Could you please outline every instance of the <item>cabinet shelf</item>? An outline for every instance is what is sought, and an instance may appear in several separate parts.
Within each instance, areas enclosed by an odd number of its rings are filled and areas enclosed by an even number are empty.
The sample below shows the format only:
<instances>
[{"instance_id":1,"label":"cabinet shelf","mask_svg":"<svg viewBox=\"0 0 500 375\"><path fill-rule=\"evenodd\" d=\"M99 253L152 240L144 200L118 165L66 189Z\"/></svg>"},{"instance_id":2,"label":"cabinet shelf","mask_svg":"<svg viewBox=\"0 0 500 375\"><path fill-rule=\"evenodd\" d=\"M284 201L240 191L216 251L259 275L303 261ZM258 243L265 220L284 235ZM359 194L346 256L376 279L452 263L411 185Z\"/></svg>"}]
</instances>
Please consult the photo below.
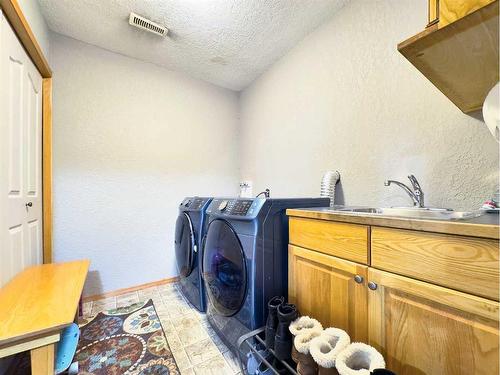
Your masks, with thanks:
<instances>
[{"instance_id":1,"label":"cabinet shelf","mask_svg":"<svg viewBox=\"0 0 500 375\"><path fill-rule=\"evenodd\" d=\"M465 114L481 109L485 98L490 90L499 80L499 1L497 0L452 23L440 28L437 24L410 38L398 45L399 52L403 55Z\"/></svg>"}]
</instances>

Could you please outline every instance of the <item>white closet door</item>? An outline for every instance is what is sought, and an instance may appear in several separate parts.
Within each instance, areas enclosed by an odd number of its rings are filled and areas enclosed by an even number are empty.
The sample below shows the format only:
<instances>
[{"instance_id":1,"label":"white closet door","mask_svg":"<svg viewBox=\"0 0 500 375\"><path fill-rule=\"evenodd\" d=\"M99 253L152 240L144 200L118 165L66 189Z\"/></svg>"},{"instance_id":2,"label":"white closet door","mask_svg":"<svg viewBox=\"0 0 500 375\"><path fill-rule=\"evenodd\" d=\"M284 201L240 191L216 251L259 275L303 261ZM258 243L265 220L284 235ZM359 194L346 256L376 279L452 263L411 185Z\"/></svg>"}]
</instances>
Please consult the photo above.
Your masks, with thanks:
<instances>
[{"instance_id":1,"label":"white closet door","mask_svg":"<svg viewBox=\"0 0 500 375\"><path fill-rule=\"evenodd\" d=\"M41 141L42 131L42 78L20 43L5 17L0 12L0 186L0 286L4 285L14 276L29 265L42 263L42 157L42 145Z\"/></svg>"}]
</instances>

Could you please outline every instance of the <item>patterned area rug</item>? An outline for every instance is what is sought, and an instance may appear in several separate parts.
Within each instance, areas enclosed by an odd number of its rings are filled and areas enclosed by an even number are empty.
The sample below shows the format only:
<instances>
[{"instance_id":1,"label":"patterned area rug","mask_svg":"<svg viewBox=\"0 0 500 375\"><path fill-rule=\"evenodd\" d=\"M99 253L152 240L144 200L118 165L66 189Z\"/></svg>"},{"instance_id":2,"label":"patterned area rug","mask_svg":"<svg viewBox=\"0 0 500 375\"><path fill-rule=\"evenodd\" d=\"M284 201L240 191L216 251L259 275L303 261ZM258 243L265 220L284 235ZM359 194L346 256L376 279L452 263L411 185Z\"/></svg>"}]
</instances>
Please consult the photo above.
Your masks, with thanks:
<instances>
[{"instance_id":1,"label":"patterned area rug","mask_svg":"<svg viewBox=\"0 0 500 375\"><path fill-rule=\"evenodd\" d=\"M172 354L152 301L148 301L134 304L130 306L104 311L82 322L80 338L75 359L79 364L79 373L89 375L117 375L121 374L140 375L152 374L171 375L180 375L179 370Z\"/></svg>"},{"instance_id":2,"label":"patterned area rug","mask_svg":"<svg viewBox=\"0 0 500 375\"><path fill-rule=\"evenodd\" d=\"M80 321L80 339L74 361L78 361L79 367L79 374L88 375L181 375L179 370L172 354L152 301L148 300L125 307L109 310L99 313L95 316ZM29 351L23 355L18 357L7 371L8 375L31 375Z\"/></svg>"}]
</instances>

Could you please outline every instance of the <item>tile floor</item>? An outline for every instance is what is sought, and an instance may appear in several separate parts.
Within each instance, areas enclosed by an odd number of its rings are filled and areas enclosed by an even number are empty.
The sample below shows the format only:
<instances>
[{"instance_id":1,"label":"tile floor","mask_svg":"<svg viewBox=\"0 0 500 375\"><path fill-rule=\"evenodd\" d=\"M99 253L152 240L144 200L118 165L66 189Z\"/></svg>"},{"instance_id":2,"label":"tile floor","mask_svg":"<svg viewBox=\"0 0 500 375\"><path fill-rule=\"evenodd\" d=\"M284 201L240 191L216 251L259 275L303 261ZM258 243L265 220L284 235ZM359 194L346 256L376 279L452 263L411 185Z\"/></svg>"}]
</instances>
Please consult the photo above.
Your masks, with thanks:
<instances>
[{"instance_id":1,"label":"tile floor","mask_svg":"<svg viewBox=\"0 0 500 375\"><path fill-rule=\"evenodd\" d=\"M241 374L237 359L221 341L209 325L205 315L194 308L182 295L178 289L176 283L166 284L91 302L83 303L83 316L92 316L103 310L132 304L143 300L152 299L156 309L175 359L182 375L228 375Z\"/></svg>"}]
</instances>

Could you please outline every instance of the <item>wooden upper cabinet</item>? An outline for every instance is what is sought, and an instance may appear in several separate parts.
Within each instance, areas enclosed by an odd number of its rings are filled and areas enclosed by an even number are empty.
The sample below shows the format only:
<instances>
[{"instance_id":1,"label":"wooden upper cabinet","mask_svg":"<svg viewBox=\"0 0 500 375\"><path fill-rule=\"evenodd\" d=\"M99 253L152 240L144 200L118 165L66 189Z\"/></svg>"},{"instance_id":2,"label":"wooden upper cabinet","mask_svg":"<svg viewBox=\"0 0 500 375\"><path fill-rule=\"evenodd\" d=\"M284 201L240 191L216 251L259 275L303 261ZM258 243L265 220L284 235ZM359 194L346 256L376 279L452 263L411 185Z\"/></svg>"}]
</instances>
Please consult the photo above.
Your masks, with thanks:
<instances>
[{"instance_id":1,"label":"wooden upper cabinet","mask_svg":"<svg viewBox=\"0 0 500 375\"><path fill-rule=\"evenodd\" d=\"M368 264L369 226L303 218L291 217L289 221L289 240L291 244L318 251L327 254L364 264Z\"/></svg>"},{"instance_id":2,"label":"wooden upper cabinet","mask_svg":"<svg viewBox=\"0 0 500 375\"><path fill-rule=\"evenodd\" d=\"M478 10L495 1L496 0L429 0L429 18L431 18L431 13L433 10L437 10L437 15L438 27L441 28L458 20L477 10Z\"/></svg>"},{"instance_id":3,"label":"wooden upper cabinet","mask_svg":"<svg viewBox=\"0 0 500 375\"><path fill-rule=\"evenodd\" d=\"M383 354L386 360L387 368L400 375L490 375L499 373L499 324L498 320L499 303L438 286L370 268L368 272L368 281L376 283L376 289L368 291L369 309L369 342Z\"/></svg>"},{"instance_id":4,"label":"wooden upper cabinet","mask_svg":"<svg viewBox=\"0 0 500 375\"><path fill-rule=\"evenodd\" d=\"M398 47L399 52L460 109L465 113L472 112L481 109L486 96L491 89L499 80L499 1L477 0L439 0L439 19L430 22L431 25L421 32L400 43ZM431 0L429 12L430 19L434 16L433 9L437 0Z\"/></svg>"},{"instance_id":5,"label":"wooden upper cabinet","mask_svg":"<svg viewBox=\"0 0 500 375\"><path fill-rule=\"evenodd\" d=\"M335 327L343 329L349 334L354 341L367 341L367 296L368 290L366 286L367 270L366 266L295 246L289 245L289 301L296 304L302 316L308 315L317 319L326 327Z\"/></svg>"}]
</instances>

